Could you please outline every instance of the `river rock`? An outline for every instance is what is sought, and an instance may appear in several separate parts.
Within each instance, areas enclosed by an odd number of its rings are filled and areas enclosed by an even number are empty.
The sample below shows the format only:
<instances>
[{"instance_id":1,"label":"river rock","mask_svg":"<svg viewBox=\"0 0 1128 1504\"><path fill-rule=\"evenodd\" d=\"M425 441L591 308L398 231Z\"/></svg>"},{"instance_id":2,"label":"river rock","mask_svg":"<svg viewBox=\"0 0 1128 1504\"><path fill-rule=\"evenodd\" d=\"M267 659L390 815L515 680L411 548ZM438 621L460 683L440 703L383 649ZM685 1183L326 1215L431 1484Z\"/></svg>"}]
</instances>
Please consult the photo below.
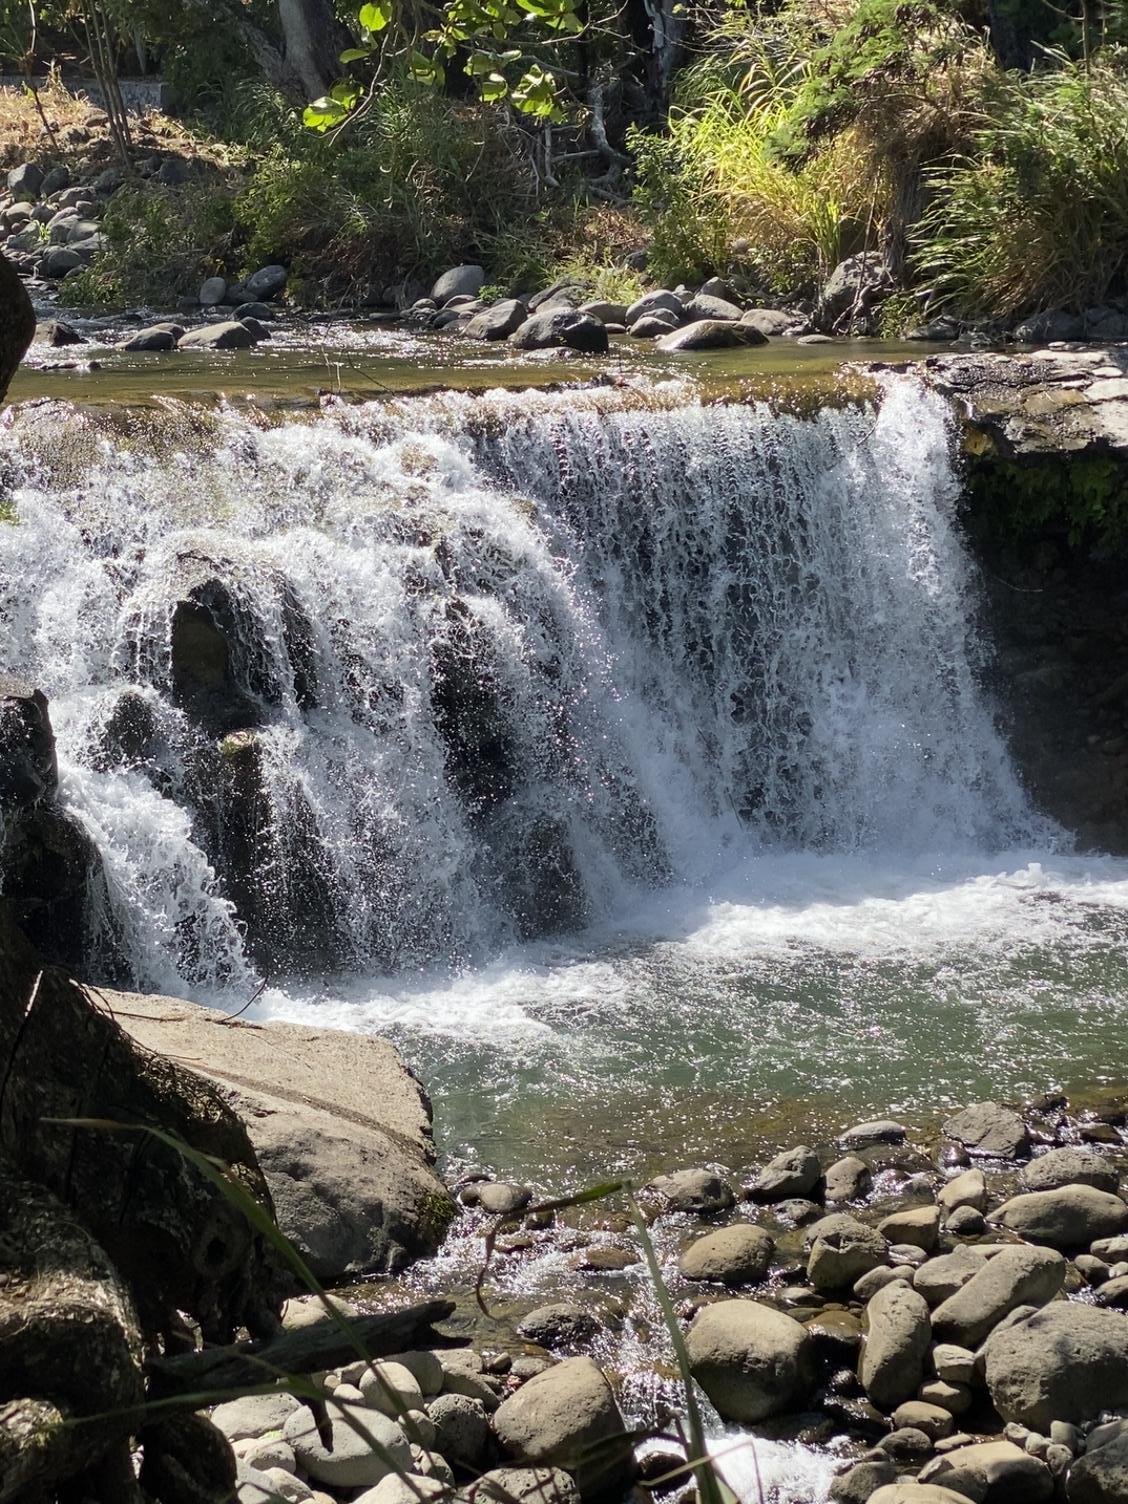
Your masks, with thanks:
<instances>
[{"instance_id":1,"label":"river rock","mask_svg":"<svg viewBox=\"0 0 1128 1504\"><path fill-rule=\"evenodd\" d=\"M346 1410L329 1399L326 1408L331 1434L331 1447L326 1447L319 1437L315 1417L304 1406L288 1417L283 1428L283 1437L291 1445L302 1468L315 1481L342 1488L363 1487L377 1483L391 1472L410 1470L412 1461L410 1446L400 1427L387 1417L372 1411Z\"/></svg>"},{"instance_id":2,"label":"river rock","mask_svg":"<svg viewBox=\"0 0 1128 1504\"><path fill-rule=\"evenodd\" d=\"M976 1364L975 1353L968 1348L953 1343L936 1343L932 1350L932 1365L939 1379L958 1385L968 1385L973 1381Z\"/></svg>"},{"instance_id":3,"label":"river rock","mask_svg":"<svg viewBox=\"0 0 1128 1504\"><path fill-rule=\"evenodd\" d=\"M928 1463L921 1471L920 1481L950 1488L958 1495L988 1504L1042 1504L1054 1494L1053 1478L1046 1464L1008 1440L997 1440L959 1448Z\"/></svg>"},{"instance_id":4,"label":"river rock","mask_svg":"<svg viewBox=\"0 0 1128 1504\"><path fill-rule=\"evenodd\" d=\"M26 199L34 202L41 191L45 175L43 169L36 163L26 162L9 170L7 174L7 187L14 201L18 201Z\"/></svg>"},{"instance_id":5,"label":"river rock","mask_svg":"<svg viewBox=\"0 0 1128 1504\"><path fill-rule=\"evenodd\" d=\"M713 1171L694 1168L656 1177L650 1186L666 1200L669 1211L709 1215L728 1210L735 1204L733 1189Z\"/></svg>"},{"instance_id":6,"label":"river rock","mask_svg":"<svg viewBox=\"0 0 1128 1504\"><path fill-rule=\"evenodd\" d=\"M1094 1240L1091 1246L1091 1253L1111 1264L1121 1261L1128 1260L1128 1235L1118 1235L1111 1237Z\"/></svg>"},{"instance_id":7,"label":"river rock","mask_svg":"<svg viewBox=\"0 0 1128 1504\"><path fill-rule=\"evenodd\" d=\"M967 1206L981 1212L985 1211L988 1203L987 1181L981 1169L971 1168L956 1176L944 1185L937 1195L938 1204L948 1213Z\"/></svg>"},{"instance_id":8,"label":"river rock","mask_svg":"<svg viewBox=\"0 0 1128 1504\"><path fill-rule=\"evenodd\" d=\"M986 1102L972 1105L945 1121L943 1128L947 1136L962 1144L971 1153L987 1157L1012 1159L1022 1157L1028 1152L1030 1144L1029 1132L1022 1118L1014 1111L998 1103Z\"/></svg>"},{"instance_id":9,"label":"river rock","mask_svg":"<svg viewBox=\"0 0 1128 1504\"><path fill-rule=\"evenodd\" d=\"M868 1329L859 1367L859 1377L869 1397L883 1410L890 1410L915 1394L921 1382L931 1338L931 1328L927 1303L920 1294L903 1282L889 1285L874 1296L866 1308Z\"/></svg>"},{"instance_id":10,"label":"river rock","mask_svg":"<svg viewBox=\"0 0 1128 1504\"><path fill-rule=\"evenodd\" d=\"M268 302L277 297L285 288L288 275L286 268L280 265L272 264L260 268L247 277L243 285L244 301L249 302L259 301Z\"/></svg>"},{"instance_id":11,"label":"river rock","mask_svg":"<svg viewBox=\"0 0 1128 1504\"><path fill-rule=\"evenodd\" d=\"M681 299L669 289L657 289L643 295L628 307L623 321L629 330L638 319L664 309L674 316L676 321L680 321L684 314L684 306Z\"/></svg>"},{"instance_id":12,"label":"river rock","mask_svg":"<svg viewBox=\"0 0 1128 1504\"><path fill-rule=\"evenodd\" d=\"M869 1497L868 1504L967 1504L968 1495L938 1485L909 1482L896 1482L880 1488Z\"/></svg>"},{"instance_id":13,"label":"river rock","mask_svg":"<svg viewBox=\"0 0 1128 1504\"><path fill-rule=\"evenodd\" d=\"M528 1187L502 1182L488 1182L479 1187L478 1204L483 1210L492 1215L509 1215L520 1211L529 1205L533 1194Z\"/></svg>"},{"instance_id":14,"label":"river rock","mask_svg":"<svg viewBox=\"0 0 1128 1504\"><path fill-rule=\"evenodd\" d=\"M777 1310L754 1301L724 1300L699 1310L685 1338L693 1375L723 1419L748 1425L799 1404L805 1396L813 1379L813 1348L810 1336L799 1322Z\"/></svg>"},{"instance_id":15,"label":"river rock","mask_svg":"<svg viewBox=\"0 0 1128 1504\"><path fill-rule=\"evenodd\" d=\"M468 338L490 341L505 339L516 331L525 321L528 315L527 307L519 300L510 299L501 301L471 317L461 332Z\"/></svg>"},{"instance_id":16,"label":"river rock","mask_svg":"<svg viewBox=\"0 0 1128 1504\"><path fill-rule=\"evenodd\" d=\"M833 1163L825 1173L825 1197L828 1203L858 1200L867 1195L872 1186L872 1175L866 1163L855 1156L848 1155Z\"/></svg>"},{"instance_id":17,"label":"river rock","mask_svg":"<svg viewBox=\"0 0 1128 1504\"><path fill-rule=\"evenodd\" d=\"M517 1462L561 1468L573 1475L582 1497L588 1501L621 1494L628 1485L633 1472L633 1453L627 1427L606 1377L589 1357L568 1358L528 1380L518 1391L503 1402L493 1418L493 1430L504 1452Z\"/></svg>"},{"instance_id":18,"label":"river rock","mask_svg":"<svg viewBox=\"0 0 1128 1504\"><path fill-rule=\"evenodd\" d=\"M449 298L461 295L476 297L485 284L485 271L480 265L467 263L446 270L437 279L432 286L430 295L436 305L441 307Z\"/></svg>"},{"instance_id":19,"label":"river rock","mask_svg":"<svg viewBox=\"0 0 1128 1504\"><path fill-rule=\"evenodd\" d=\"M121 344L119 348L127 352L156 352L172 350L185 332L181 326L167 325L158 325L141 329Z\"/></svg>"},{"instance_id":20,"label":"river rock","mask_svg":"<svg viewBox=\"0 0 1128 1504\"><path fill-rule=\"evenodd\" d=\"M628 333L633 339L655 339L670 332L678 327L678 317L670 311L659 309L641 316L628 327Z\"/></svg>"},{"instance_id":21,"label":"river rock","mask_svg":"<svg viewBox=\"0 0 1128 1504\"><path fill-rule=\"evenodd\" d=\"M886 1262L887 1245L879 1233L847 1213L834 1213L812 1225L809 1231L811 1242L807 1272L812 1285L821 1292L843 1289L853 1285L862 1275Z\"/></svg>"},{"instance_id":22,"label":"river rock","mask_svg":"<svg viewBox=\"0 0 1128 1504\"><path fill-rule=\"evenodd\" d=\"M425 1500L448 1492L444 1480L409 1471L404 1477L394 1473L389 1474L377 1484L353 1498L352 1504L422 1504Z\"/></svg>"},{"instance_id":23,"label":"river rock","mask_svg":"<svg viewBox=\"0 0 1128 1504\"><path fill-rule=\"evenodd\" d=\"M784 311L760 308L754 308L743 311L741 322L756 329L766 337L779 337L801 321L801 317Z\"/></svg>"},{"instance_id":24,"label":"river rock","mask_svg":"<svg viewBox=\"0 0 1128 1504\"><path fill-rule=\"evenodd\" d=\"M948 1214L945 1225L947 1229L954 1237L969 1238L982 1236L987 1231L987 1222L983 1213L970 1206L962 1206L954 1209Z\"/></svg>"},{"instance_id":25,"label":"river rock","mask_svg":"<svg viewBox=\"0 0 1128 1504\"><path fill-rule=\"evenodd\" d=\"M58 771L55 739L50 720L48 701L42 691L23 679L0 670L0 812L25 811L54 796L58 787Z\"/></svg>"},{"instance_id":26,"label":"river rock","mask_svg":"<svg viewBox=\"0 0 1128 1504\"><path fill-rule=\"evenodd\" d=\"M1128 1275L1122 1275L1107 1280L1100 1288L1095 1297L1096 1302L1099 1306L1123 1308L1128 1307Z\"/></svg>"},{"instance_id":27,"label":"river rock","mask_svg":"<svg viewBox=\"0 0 1128 1504\"><path fill-rule=\"evenodd\" d=\"M768 340L751 325L714 319L699 319L661 337L656 347L665 352L672 353L764 344Z\"/></svg>"},{"instance_id":28,"label":"river rock","mask_svg":"<svg viewBox=\"0 0 1128 1504\"><path fill-rule=\"evenodd\" d=\"M759 1282L767 1272L774 1250L774 1240L764 1229L747 1223L738 1223L710 1233L698 1239L683 1252L679 1264L680 1271L686 1279L716 1281L730 1285Z\"/></svg>"},{"instance_id":29,"label":"river rock","mask_svg":"<svg viewBox=\"0 0 1128 1504\"><path fill-rule=\"evenodd\" d=\"M608 351L608 337L605 327L600 321L571 308L545 308L533 314L508 336L508 342L517 349L533 350L561 347L573 348L584 353L600 354Z\"/></svg>"},{"instance_id":30,"label":"river rock","mask_svg":"<svg viewBox=\"0 0 1128 1504\"><path fill-rule=\"evenodd\" d=\"M831 1483L828 1496L832 1504L867 1504L877 1489L894 1481L898 1470L890 1460L865 1460L850 1467L848 1471L837 1476Z\"/></svg>"},{"instance_id":31,"label":"river rock","mask_svg":"<svg viewBox=\"0 0 1128 1504\"><path fill-rule=\"evenodd\" d=\"M183 1061L192 1060L194 1070L219 1084L245 1122L273 1198L279 1225L322 1279L393 1270L436 1250L454 1213L453 1203L434 1171L429 1106L419 1084L390 1043L375 1036L280 1023L231 1022L226 1014L174 999L106 993L123 1026L140 1044Z\"/></svg>"},{"instance_id":32,"label":"river rock","mask_svg":"<svg viewBox=\"0 0 1128 1504\"><path fill-rule=\"evenodd\" d=\"M765 1203L783 1201L793 1197L806 1197L818 1183L821 1177L821 1168L818 1157L814 1150L806 1146L799 1146L777 1154L763 1169L748 1189L750 1199Z\"/></svg>"},{"instance_id":33,"label":"river rock","mask_svg":"<svg viewBox=\"0 0 1128 1504\"><path fill-rule=\"evenodd\" d=\"M1070 1185L1086 1185L1114 1195L1119 1188L1120 1176L1118 1167L1106 1157L1090 1150L1073 1147L1066 1147L1052 1150L1034 1159L1025 1167L1022 1178L1029 1191L1038 1192L1058 1189Z\"/></svg>"},{"instance_id":34,"label":"river rock","mask_svg":"<svg viewBox=\"0 0 1128 1504\"><path fill-rule=\"evenodd\" d=\"M358 1387L367 1407L393 1418L400 1418L408 1411L422 1409L424 1400L422 1391L414 1376L406 1367L391 1361L382 1361L375 1364L360 1376Z\"/></svg>"},{"instance_id":35,"label":"river rock","mask_svg":"<svg viewBox=\"0 0 1128 1504\"><path fill-rule=\"evenodd\" d=\"M62 279L70 272L77 269L83 265L83 257L77 249L68 246L55 246L48 250L42 262L41 271L44 277L54 280Z\"/></svg>"},{"instance_id":36,"label":"river rock","mask_svg":"<svg viewBox=\"0 0 1128 1504\"><path fill-rule=\"evenodd\" d=\"M996 1331L987 1342L984 1355L985 1377L992 1401L1004 1420L1017 1421L1045 1433L1055 1420L1081 1424L1096 1417L1102 1410L1128 1405L1128 1316L1116 1311L1099 1309L1073 1302L1055 1302L1022 1322Z\"/></svg>"},{"instance_id":37,"label":"river rock","mask_svg":"<svg viewBox=\"0 0 1128 1504\"><path fill-rule=\"evenodd\" d=\"M207 308L214 307L223 303L227 292L227 281L222 277L217 276L208 278L201 284L197 296L200 307Z\"/></svg>"},{"instance_id":38,"label":"river rock","mask_svg":"<svg viewBox=\"0 0 1128 1504\"><path fill-rule=\"evenodd\" d=\"M436 1432L436 1450L452 1464L475 1470L481 1467L488 1454L490 1442L490 1425L486 1410L481 1402L464 1395L443 1393L428 1403L426 1413L434 1424Z\"/></svg>"},{"instance_id":39,"label":"river rock","mask_svg":"<svg viewBox=\"0 0 1128 1504\"><path fill-rule=\"evenodd\" d=\"M257 342L256 336L248 326L236 320L225 320L192 330L182 336L177 343L180 349L203 349L226 350L250 348Z\"/></svg>"},{"instance_id":40,"label":"river rock","mask_svg":"<svg viewBox=\"0 0 1128 1504\"><path fill-rule=\"evenodd\" d=\"M588 1306L565 1302L561 1302L540 1307L529 1313L519 1322L517 1330L526 1340L547 1348L582 1346L592 1340L602 1327L599 1319Z\"/></svg>"},{"instance_id":41,"label":"river rock","mask_svg":"<svg viewBox=\"0 0 1128 1504\"><path fill-rule=\"evenodd\" d=\"M993 1220L1031 1242L1062 1249L1072 1249L1086 1246L1096 1240L1128 1230L1128 1205L1118 1197L1089 1185L1070 1184L1054 1190L1033 1192L1017 1196L1006 1202L993 1213Z\"/></svg>"},{"instance_id":42,"label":"river rock","mask_svg":"<svg viewBox=\"0 0 1128 1504\"><path fill-rule=\"evenodd\" d=\"M571 1475L559 1468L514 1468L504 1467L490 1470L481 1476L473 1486L474 1499L494 1501L498 1504L579 1504L579 1491Z\"/></svg>"},{"instance_id":43,"label":"river rock","mask_svg":"<svg viewBox=\"0 0 1128 1504\"><path fill-rule=\"evenodd\" d=\"M250 1438L257 1439L282 1430L290 1416L302 1408L300 1401L292 1394L280 1392L276 1394L252 1395L219 1404L210 1413L210 1419L231 1443Z\"/></svg>"},{"instance_id":44,"label":"river rock","mask_svg":"<svg viewBox=\"0 0 1128 1504\"><path fill-rule=\"evenodd\" d=\"M898 1405L892 1415L892 1423L895 1428L916 1428L934 1441L950 1436L954 1430L953 1416L950 1411L921 1399L906 1401Z\"/></svg>"},{"instance_id":45,"label":"river rock","mask_svg":"<svg viewBox=\"0 0 1128 1504\"><path fill-rule=\"evenodd\" d=\"M939 1207L934 1204L922 1207L903 1209L886 1217L878 1224L878 1232L892 1245L912 1246L928 1253L935 1247L938 1238L940 1214Z\"/></svg>"},{"instance_id":46,"label":"river rock","mask_svg":"<svg viewBox=\"0 0 1128 1504\"><path fill-rule=\"evenodd\" d=\"M1008 1313L1023 1305L1044 1305L1063 1288L1067 1265L1061 1255L1051 1250L1031 1247L1005 1247L996 1256L985 1262L970 1280L938 1306L931 1317L938 1340L976 1348Z\"/></svg>"},{"instance_id":47,"label":"river rock","mask_svg":"<svg viewBox=\"0 0 1128 1504\"><path fill-rule=\"evenodd\" d=\"M954 1294L971 1280L983 1267L983 1258L962 1246L957 1246L952 1253L931 1259L912 1273L912 1285L922 1294L931 1306L936 1306Z\"/></svg>"},{"instance_id":48,"label":"river rock","mask_svg":"<svg viewBox=\"0 0 1128 1504\"><path fill-rule=\"evenodd\" d=\"M1116 1426L1098 1429L1110 1433L1102 1439L1096 1431L1090 1437L1084 1455L1073 1463L1069 1471L1066 1492L1068 1504L1124 1504L1128 1499L1128 1425L1122 1422Z\"/></svg>"},{"instance_id":49,"label":"river rock","mask_svg":"<svg viewBox=\"0 0 1128 1504\"><path fill-rule=\"evenodd\" d=\"M840 1142L844 1147L856 1149L879 1144L888 1145L897 1145L905 1142L908 1130L901 1124L892 1120L874 1120L852 1126L841 1135Z\"/></svg>"},{"instance_id":50,"label":"river rock","mask_svg":"<svg viewBox=\"0 0 1128 1504\"><path fill-rule=\"evenodd\" d=\"M867 1302L880 1290L895 1282L911 1283L913 1272L910 1268L904 1267L881 1266L858 1278L851 1290L856 1299Z\"/></svg>"},{"instance_id":51,"label":"river rock","mask_svg":"<svg viewBox=\"0 0 1128 1504\"><path fill-rule=\"evenodd\" d=\"M626 326L627 305L604 300L595 300L581 304L578 311L595 318L606 325L612 324Z\"/></svg>"},{"instance_id":52,"label":"river rock","mask_svg":"<svg viewBox=\"0 0 1128 1504\"><path fill-rule=\"evenodd\" d=\"M690 320L714 320L738 322L742 319L742 309L727 299L700 292L684 304L686 314Z\"/></svg>"}]
</instances>

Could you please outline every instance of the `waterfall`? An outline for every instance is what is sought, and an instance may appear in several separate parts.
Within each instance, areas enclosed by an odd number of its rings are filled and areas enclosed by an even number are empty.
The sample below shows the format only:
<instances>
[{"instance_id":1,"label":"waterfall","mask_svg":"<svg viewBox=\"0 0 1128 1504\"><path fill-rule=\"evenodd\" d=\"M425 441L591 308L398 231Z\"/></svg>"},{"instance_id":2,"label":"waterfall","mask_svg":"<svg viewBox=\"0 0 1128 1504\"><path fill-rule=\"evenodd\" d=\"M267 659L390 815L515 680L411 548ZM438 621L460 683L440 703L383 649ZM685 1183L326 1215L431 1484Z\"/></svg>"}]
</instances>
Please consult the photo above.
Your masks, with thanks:
<instances>
[{"instance_id":1,"label":"waterfall","mask_svg":"<svg viewBox=\"0 0 1128 1504\"><path fill-rule=\"evenodd\" d=\"M16 520L0 523L0 618L4 662L47 692L57 735L63 797L101 852L120 947L135 985L208 994L262 975L317 977L474 966L513 941L574 932L666 882L704 883L721 862L746 853L995 851L1033 840L1038 830L982 693L972 583L954 514L959 489L943 403L904 379L875 402L792 417L762 405L702 405L681 388L431 397L328 409L316 417L273 419L231 409L138 413L116 421L54 407L17 411L6 420L0 489Z\"/></svg>"}]
</instances>

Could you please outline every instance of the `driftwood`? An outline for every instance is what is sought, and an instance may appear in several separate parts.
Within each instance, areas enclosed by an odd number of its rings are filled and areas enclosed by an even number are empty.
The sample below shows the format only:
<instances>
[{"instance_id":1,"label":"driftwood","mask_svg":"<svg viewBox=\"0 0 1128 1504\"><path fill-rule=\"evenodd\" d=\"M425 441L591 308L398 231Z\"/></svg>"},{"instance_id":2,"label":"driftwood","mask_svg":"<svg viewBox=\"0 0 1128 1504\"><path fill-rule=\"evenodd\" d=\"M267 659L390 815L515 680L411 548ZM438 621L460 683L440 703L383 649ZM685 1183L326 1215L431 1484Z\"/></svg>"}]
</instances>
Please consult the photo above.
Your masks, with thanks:
<instances>
[{"instance_id":1,"label":"driftwood","mask_svg":"<svg viewBox=\"0 0 1128 1504\"><path fill-rule=\"evenodd\" d=\"M217 1395L268 1382L271 1375L300 1374L322 1371L354 1361L361 1351L374 1359L422 1346L429 1349L464 1345L461 1339L453 1339L431 1329L433 1324L449 1317L456 1310L453 1301L434 1300L401 1310L378 1313L348 1321L348 1335L330 1319L287 1333L267 1342L252 1342L149 1359L150 1397L167 1398L204 1392Z\"/></svg>"}]
</instances>

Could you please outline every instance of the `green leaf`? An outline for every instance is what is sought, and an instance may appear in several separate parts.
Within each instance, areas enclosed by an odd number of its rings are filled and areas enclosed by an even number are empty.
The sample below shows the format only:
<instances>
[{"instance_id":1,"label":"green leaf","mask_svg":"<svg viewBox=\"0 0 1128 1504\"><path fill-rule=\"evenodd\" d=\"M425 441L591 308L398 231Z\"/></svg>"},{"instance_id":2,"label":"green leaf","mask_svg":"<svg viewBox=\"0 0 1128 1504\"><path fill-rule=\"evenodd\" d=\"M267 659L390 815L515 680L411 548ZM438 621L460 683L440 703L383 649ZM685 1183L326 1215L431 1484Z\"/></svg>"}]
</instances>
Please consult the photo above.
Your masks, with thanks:
<instances>
[{"instance_id":1,"label":"green leaf","mask_svg":"<svg viewBox=\"0 0 1128 1504\"><path fill-rule=\"evenodd\" d=\"M440 62L416 50L412 50L408 59L408 69L413 81L433 87L441 86L446 74Z\"/></svg>"},{"instance_id":2,"label":"green leaf","mask_svg":"<svg viewBox=\"0 0 1128 1504\"><path fill-rule=\"evenodd\" d=\"M358 47L348 49L341 53L338 60L343 64L366 60L372 56L371 49Z\"/></svg>"},{"instance_id":3,"label":"green leaf","mask_svg":"<svg viewBox=\"0 0 1128 1504\"><path fill-rule=\"evenodd\" d=\"M348 111L340 102L329 96L323 96L305 107L303 114L303 122L307 127L324 133L347 117Z\"/></svg>"},{"instance_id":4,"label":"green leaf","mask_svg":"<svg viewBox=\"0 0 1128 1504\"><path fill-rule=\"evenodd\" d=\"M479 94L484 103L495 103L505 98L509 91L509 84L502 75L496 72L492 72L479 82Z\"/></svg>"},{"instance_id":5,"label":"green leaf","mask_svg":"<svg viewBox=\"0 0 1128 1504\"><path fill-rule=\"evenodd\" d=\"M549 121L564 118L557 100L557 89L555 77L544 70L538 65L533 65L523 76L512 92L512 102L523 112L535 118Z\"/></svg>"},{"instance_id":6,"label":"green leaf","mask_svg":"<svg viewBox=\"0 0 1128 1504\"><path fill-rule=\"evenodd\" d=\"M330 100L338 104L346 113L352 110L360 100L361 92L359 86L350 81L342 81L335 84L330 91Z\"/></svg>"},{"instance_id":7,"label":"green leaf","mask_svg":"<svg viewBox=\"0 0 1128 1504\"><path fill-rule=\"evenodd\" d=\"M363 5L358 14L359 23L368 32L374 34L379 32L386 28L390 19L390 7L379 0L371 0Z\"/></svg>"}]
</instances>

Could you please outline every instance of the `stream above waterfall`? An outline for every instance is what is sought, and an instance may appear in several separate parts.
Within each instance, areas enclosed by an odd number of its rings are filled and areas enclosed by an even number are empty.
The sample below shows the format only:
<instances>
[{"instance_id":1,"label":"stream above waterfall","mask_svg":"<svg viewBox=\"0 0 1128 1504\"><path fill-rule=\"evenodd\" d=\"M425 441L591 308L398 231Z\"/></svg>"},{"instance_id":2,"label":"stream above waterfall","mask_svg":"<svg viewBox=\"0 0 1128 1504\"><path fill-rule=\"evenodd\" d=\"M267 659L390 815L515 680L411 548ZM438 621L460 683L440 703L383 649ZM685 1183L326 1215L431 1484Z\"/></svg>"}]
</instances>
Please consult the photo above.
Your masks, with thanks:
<instances>
[{"instance_id":1,"label":"stream above waterfall","mask_svg":"<svg viewBox=\"0 0 1128 1504\"><path fill-rule=\"evenodd\" d=\"M1011 763L979 624L977 579L961 539L950 419L943 403L907 378L891 378L875 401L846 401L804 418L765 404L704 404L687 381L652 380L589 390L405 396L274 419L225 405L100 414L53 404L13 409L5 428L0 616L5 662L47 692L58 739L63 796L104 862L105 903L89 916L91 969L119 982L280 1017L387 1033L399 1042L435 1097L437 1134L448 1158L556 1189L611 1171L641 1174L696 1159L741 1166L762 1146L880 1111L923 1121L946 1103L1128 1076L1117 1002L1127 979L1128 863L1074 852L1070 835L1042 816Z\"/></svg>"}]
</instances>

